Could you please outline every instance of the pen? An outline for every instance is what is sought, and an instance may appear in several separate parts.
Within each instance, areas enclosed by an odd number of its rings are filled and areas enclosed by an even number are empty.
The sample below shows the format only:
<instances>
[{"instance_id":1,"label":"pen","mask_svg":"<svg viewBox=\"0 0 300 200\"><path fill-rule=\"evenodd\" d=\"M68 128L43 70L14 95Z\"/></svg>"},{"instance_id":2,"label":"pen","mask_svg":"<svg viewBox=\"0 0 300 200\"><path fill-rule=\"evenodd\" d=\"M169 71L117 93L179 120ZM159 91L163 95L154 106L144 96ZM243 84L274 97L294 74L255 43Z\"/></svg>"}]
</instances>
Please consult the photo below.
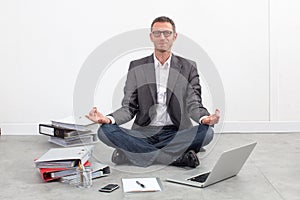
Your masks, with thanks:
<instances>
[{"instance_id":1,"label":"pen","mask_svg":"<svg viewBox=\"0 0 300 200\"><path fill-rule=\"evenodd\" d=\"M136 181L137 184L143 188L145 188L145 185L141 183L138 181Z\"/></svg>"},{"instance_id":2,"label":"pen","mask_svg":"<svg viewBox=\"0 0 300 200\"><path fill-rule=\"evenodd\" d=\"M78 165L80 180L80 184L83 184L83 167L81 163L81 162L80 160Z\"/></svg>"}]
</instances>

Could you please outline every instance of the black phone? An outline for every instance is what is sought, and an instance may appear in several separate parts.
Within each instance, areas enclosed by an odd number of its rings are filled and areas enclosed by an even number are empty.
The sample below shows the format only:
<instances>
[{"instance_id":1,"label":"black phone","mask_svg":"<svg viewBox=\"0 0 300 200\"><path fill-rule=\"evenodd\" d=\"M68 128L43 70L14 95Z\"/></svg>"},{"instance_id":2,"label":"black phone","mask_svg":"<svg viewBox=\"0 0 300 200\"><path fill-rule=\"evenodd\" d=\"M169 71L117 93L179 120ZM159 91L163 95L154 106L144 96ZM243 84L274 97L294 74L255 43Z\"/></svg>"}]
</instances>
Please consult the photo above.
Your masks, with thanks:
<instances>
[{"instance_id":1,"label":"black phone","mask_svg":"<svg viewBox=\"0 0 300 200\"><path fill-rule=\"evenodd\" d=\"M117 184L109 184L99 189L99 192L111 192L119 188L119 185Z\"/></svg>"}]
</instances>

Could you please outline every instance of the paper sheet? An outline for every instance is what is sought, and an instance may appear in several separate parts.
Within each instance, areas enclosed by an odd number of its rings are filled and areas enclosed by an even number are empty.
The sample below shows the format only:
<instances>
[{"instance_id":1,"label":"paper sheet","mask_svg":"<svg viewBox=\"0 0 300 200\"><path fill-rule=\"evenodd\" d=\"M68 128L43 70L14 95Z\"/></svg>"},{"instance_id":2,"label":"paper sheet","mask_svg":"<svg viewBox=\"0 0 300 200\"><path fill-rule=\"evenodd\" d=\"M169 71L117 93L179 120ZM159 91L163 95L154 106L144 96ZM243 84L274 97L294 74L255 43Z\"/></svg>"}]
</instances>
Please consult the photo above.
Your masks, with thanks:
<instances>
[{"instance_id":1,"label":"paper sheet","mask_svg":"<svg viewBox=\"0 0 300 200\"><path fill-rule=\"evenodd\" d=\"M159 179L157 178L123 178L122 181L123 187L123 191L126 192L150 192L161 191L161 187L159 183ZM144 186L143 188L141 185L141 183ZM138 184L139 182L140 184Z\"/></svg>"}]
</instances>

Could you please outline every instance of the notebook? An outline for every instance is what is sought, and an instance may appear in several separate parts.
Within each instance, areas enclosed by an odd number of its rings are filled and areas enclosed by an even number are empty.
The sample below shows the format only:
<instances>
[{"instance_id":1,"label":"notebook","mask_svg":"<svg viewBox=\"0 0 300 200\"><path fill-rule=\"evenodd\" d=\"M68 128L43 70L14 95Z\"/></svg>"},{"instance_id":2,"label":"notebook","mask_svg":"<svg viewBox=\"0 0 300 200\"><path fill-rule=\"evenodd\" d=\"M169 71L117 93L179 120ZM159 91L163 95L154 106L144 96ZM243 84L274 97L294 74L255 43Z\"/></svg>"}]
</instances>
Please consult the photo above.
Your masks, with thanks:
<instances>
[{"instance_id":1,"label":"notebook","mask_svg":"<svg viewBox=\"0 0 300 200\"><path fill-rule=\"evenodd\" d=\"M215 164L212 170L200 173L199 169L196 169L183 174L178 175L168 178L167 181L186 185L198 187L202 188L230 178L238 174L241 169L246 161L253 150L257 143L256 141L252 143L248 144L223 152L222 154Z\"/></svg>"}]
</instances>

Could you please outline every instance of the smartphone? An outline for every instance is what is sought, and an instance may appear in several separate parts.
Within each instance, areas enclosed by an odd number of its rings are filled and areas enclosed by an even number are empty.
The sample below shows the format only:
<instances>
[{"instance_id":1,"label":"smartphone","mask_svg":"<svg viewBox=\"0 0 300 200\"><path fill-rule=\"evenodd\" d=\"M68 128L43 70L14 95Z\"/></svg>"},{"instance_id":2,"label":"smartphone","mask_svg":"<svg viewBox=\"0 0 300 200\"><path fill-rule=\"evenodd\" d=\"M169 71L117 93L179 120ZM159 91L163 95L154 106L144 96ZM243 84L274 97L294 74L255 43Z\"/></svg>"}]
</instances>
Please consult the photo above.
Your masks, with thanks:
<instances>
[{"instance_id":1,"label":"smartphone","mask_svg":"<svg viewBox=\"0 0 300 200\"><path fill-rule=\"evenodd\" d=\"M99 189L99 192L111 192L119 188L119 185L117 184L109 184Z\"/></svg>"}]
</instances>

